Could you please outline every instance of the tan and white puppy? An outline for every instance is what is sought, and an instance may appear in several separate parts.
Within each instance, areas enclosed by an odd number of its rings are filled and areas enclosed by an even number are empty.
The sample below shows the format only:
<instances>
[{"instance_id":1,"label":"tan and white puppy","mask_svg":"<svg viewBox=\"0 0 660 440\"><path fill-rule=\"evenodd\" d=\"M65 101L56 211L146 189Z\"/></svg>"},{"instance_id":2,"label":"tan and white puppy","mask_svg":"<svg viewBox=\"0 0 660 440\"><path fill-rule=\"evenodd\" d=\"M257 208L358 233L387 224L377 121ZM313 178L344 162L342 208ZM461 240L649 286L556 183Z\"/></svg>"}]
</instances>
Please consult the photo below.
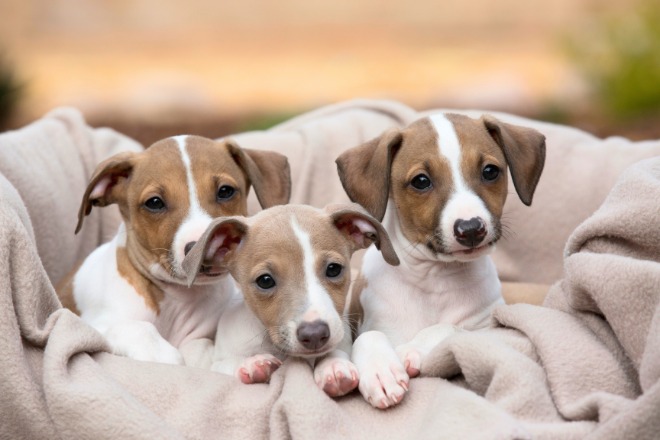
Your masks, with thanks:
<instances>
[{"instance_id":1,"label":"tan and white puppy","mask_svg":"<svg viewBox=\"0 0 660 440\"><path fill-rule=\"evenodd\" d=\"M365 255L360 277L355 284L352 301L354 308L362 315L352 357L360 373L360 392L374 407L385 408L400 402L408 388L409 377L418 375L425 355L442 340L458 329L476 329L487 325L492 309L502 303L501 287L494 264L488 255L502 235L502 212L507 193L509 168L516 191L523 202L529 205L543 168L545 156L545 137L535 130L503 123L487 115L478 120L455 114L437 114L417 121L402 130L394 129L371 141L343 153L337 160L340 177L347 194L383 223L401 260L401 266L393 267L385 263L379 253L369 248Z\"/></svg>"},{"instance_id":2,"label":"tan and white puppy","mask_svg":"<svg viewBox=\"0 0 660 440\"><path fill-rule=\"evenodd\" d=\"M124 220L113 240L97 248L68 279L59 291L63 304L74 311L106 337L114 353L140 360L179 364L183 361L177 347L191 339L214 336L219 316L230 299L234 288L230 277L225 271L202 267L194 285L188 287L187 276L181 266L185 255L217 216L247 214L246 198L252 185L263 208L288 202L290 191L290 176L287 158L274 152L243 150L230 140L219 142L196 136L179 136L162 140L140 153L128 152L118 154L99 164L83 196L76 233L82 228L84 217L90 213L93 206L101 207L117 203Z\"/></svg>"},{"instance_id":3,"label":"tan and white puppy","mask_svg":"<svg viewBox=\"0 0 660 440\"><path fill-rule=\"evenodd\" d=\"M381 251L385 263L398 265L398 259L382 225L357 204L331 205L322 210L304 205L277 206L260 212L250 218L234 217L217 219L185 258L184 267L189 269L191 282L202 273L198 268L206 266L215 271L229 270L239 288L231 304L220 317L211 368L215 371L237 376L244 383L267 382L286 356L300 357L316 363L314 372L316 383L330 395L337 397L353 390L358 384L357 371L349 359L352 338L346 313L348 293L351 279L350 260L354 251L375 244L375 252Z\"/></svg>"}]
</instances>

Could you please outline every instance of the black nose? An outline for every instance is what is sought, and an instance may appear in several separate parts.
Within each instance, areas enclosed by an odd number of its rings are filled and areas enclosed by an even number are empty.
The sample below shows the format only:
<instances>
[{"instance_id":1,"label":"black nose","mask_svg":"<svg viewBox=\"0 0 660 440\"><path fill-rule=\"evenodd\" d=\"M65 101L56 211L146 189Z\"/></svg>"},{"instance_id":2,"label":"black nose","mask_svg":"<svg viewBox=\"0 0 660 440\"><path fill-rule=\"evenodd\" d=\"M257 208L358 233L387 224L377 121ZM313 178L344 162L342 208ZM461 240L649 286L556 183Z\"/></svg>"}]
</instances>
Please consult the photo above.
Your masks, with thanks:
<instances>
[{"instance_id":1,"label":"black nose","mask_svg":"<svg viewBox=\"0 0 660 440\"><path fill-rule=\"evenodd\" d=\"M480 217L475 217L468 220L458 219L454 225L454 234L457 242L464 246L473 248L479 245L484 239L487 233L485 222Z\"/></svg>"},{"instance_id":2,"label":"black nose","mask_svg":"<svg viewBox=\"0 0 660 440\"><path fill-rule=\"evenodd\" d=\"M184 247L184 255L187 255L194 246L196 243L196 241L190 241L192 242L188 242Z\"/></svg>"},{"instance_id":3,"label":"black nose","mask_svg":"<svg viewBox=\"0 0 660 440\"><path fill-rule=\"evenodd\" d=\"M326 322L320 320L316 320L312 322L303 322L298 326L297 333L297 340L306 348L312 350L317 350L326 344L330 336L330 330Z\"/></svg>"}]
</instances>

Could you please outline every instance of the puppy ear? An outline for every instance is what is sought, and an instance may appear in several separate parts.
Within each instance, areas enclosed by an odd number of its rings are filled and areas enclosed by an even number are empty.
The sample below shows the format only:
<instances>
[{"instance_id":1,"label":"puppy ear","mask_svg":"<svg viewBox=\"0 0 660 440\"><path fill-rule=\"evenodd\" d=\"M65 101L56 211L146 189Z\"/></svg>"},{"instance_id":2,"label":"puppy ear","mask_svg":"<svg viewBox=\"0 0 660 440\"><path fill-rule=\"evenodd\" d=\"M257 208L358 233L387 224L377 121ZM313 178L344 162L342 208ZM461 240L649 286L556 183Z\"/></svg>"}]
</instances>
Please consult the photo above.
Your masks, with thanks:
<instances>
[{"instance_id":1,"label":"puppy ear","mask_svg":"<svg viewBox=\"0 0 660 440\"><path fill-rule=\"evenodd\" d=\"M235 161L245 172L251 185L253 186L261 207L265 209L272 206L288 203L291 193L291 179L289 163L285 156L276 152L245 149L241 148L232 139L224 140L225 145Z\"/></svg>"},{"instance_id":2,"label":"puppy ear","mask_svg":"<svg viewBox=\"0 0 660 440\"><path fill-rule=\"evenodd\" d=\"M135 159L138 153L132 152L124 152L115 155L103 161L97 166L83 196L78 215L78 221L75 232L76 234L80 231L85 216L89 215L93 206L103 207L115 203L126 195L126 182L130 176L135 164Z\"/></svg>"},{"instance_id":3,"label":"puppy ear","mask_svg":"<svg viewBox=\"0 0 660 440\"><path fill-rule=\"evenodd\" d=\"M341 154L336 160L340 180L351 201L361 204L373 217L379 221L383 219L389 196L390 177L392 161L401 144L402 138L401 132L397 129L390 129L380 136L361 145L348 150Z\"/></svg>"},{"instance_id":4,"label":"puppy ear","mask_svg":"<svg viewBox=\"0 0 660 440\"><path fill-rule=\"evenodd\" d=\"M204 263L213 264L220 267L228 268L230 262L234 256L237 248L245 238L248 230L248 226L242 217L219 217L212 222L204 233L186 255L182 263L182 267L187 275L188 287L192 285L201 267Z\"/></svg>"},{"instance_id":5,"label":"puppy ear","mask_svg":"<svg viewBox=\"0 0 660 440\"><path fill-rule=\"evenodd\" d=\"M399 265L399 260L390 240L389 236L380 222L373 217L360 205L354 203L352 204L341 204L329 205L325 209L329 214L336 228L351 242L353 250L362 249L369 247L373 243L381 252L386 262L395 266Z\"/></svg>"},{"instance_id":6,"label":"puppy ear","mask_svg":"<svg viewBox=\"0 0 660 440\"><path fill-rule=\"evenodd\" d=\"M540 178L545 163L545 136L534 129L504 123L489 115L483 115L482 120L488 132L502 150L510 168L514 186L522 202L527 206L531 205L534 192Z\"/></svg>"}]
</instances>

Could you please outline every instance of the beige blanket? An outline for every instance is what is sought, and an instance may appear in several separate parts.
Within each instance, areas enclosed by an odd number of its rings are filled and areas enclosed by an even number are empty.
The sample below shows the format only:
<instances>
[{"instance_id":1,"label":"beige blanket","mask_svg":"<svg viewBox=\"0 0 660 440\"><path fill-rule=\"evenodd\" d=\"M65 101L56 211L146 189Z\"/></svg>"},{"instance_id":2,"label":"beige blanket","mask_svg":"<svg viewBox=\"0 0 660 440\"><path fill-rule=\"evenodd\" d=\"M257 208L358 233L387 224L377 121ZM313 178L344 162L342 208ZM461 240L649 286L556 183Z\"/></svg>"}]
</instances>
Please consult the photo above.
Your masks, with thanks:
<instances>
[{"instance_id":1,"label":"beige blanket","mask_svg":"<svg viewBox=\"0 0 660 440\"><path fill-rule=\"evenodd\" d=\"M493 328L477 333L460 333L438 346L423 369L424 378L412 380L410 393L399 407L386 411L374 410L356 393L334 401L317 389L307 364L289 359L268 385L242 385L230 377L194 368L146 363L110 355L101 336L68 311L60 308L51 284L108 235L116 225L116 213L103 209L86 236L74 238L75 212L94 162L121 149L140 148L135 143L113 131L90 129L75 111L61 110L23 129L0 136L0 177L0 438L375 438L585 438L656 438L660 428L660 227L660 158L640 162L619 176L628 163L660 154L660 142L631 143L623 139L600 140L570 128L525 121L548 135L548 163L533 209L518 216L512 194L507 210L518 231L499 247L498 265L512 280L553 281L561 276L561 250L566 245L564 279L553 286L543 308L522 304L501 307L494 313ZM419 115L396 102L363 101L338 104L298 118L271 131L235 136L245 146L298 151L293 156L294 198L297 203L321 196L320 205L343 195L324 176L333 168L325 160L334 158L336 148L349 148L388 126L402 125Z\"/></svg>"}]
</instances>

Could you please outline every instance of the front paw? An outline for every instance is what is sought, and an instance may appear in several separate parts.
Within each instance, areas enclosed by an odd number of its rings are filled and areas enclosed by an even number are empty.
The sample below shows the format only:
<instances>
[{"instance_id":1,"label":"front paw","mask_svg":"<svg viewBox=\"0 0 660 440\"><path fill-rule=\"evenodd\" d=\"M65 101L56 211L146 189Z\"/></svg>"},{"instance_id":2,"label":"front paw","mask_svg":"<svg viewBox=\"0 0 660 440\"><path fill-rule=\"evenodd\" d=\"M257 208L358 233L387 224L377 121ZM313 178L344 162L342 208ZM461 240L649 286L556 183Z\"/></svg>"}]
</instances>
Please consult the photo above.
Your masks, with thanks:
<instances>
[{"instance_id":1,"label":"front paw","mask_svg":"<svg viewBox=\"0 0 660 440\"><path fill-rule=\"evenodd\" d=\"M131 347L125 350L117 351L117 354L125 355L130 358L142 361L162 363L176 365L184 365L184 359L179 350L163 339L158 339L154 344L137 347Z\"/></svg>"},{"instance_id":2,"label":"front paw","mask_svg":"<svg viewBox=\"0 0 660 440\"><path fill-rule=\"evenodd\" d=\"M270 381L271 376L282 364L281 360L270 354L260 354L244 359L244 360L237 370L237 376L244 384L262 383L266 383Z\"/></svg>"},{"instance_id":3,"label":"front paw","mask_svg":"<svg viewBox=\"0 0 660 440\"><path fill-rule=\"evenodd\" d=\"M381 361L375 360L360 371L359 390L366 400L373 406L380 409L385 409L389 407L394 406L401 402L408 390L409 378L403 366L398 360L388 361Z\"/></svg>"},{"instance_id":4,"label":"front paw","mask_svg":"<svg viewBox=\"0 0 660 440\"><path fill-rule=\"evenodd\" d=\"M421 351L412 344L402 344L396 348L396 352L408 375L411 378L417 377L420 373L423 355Z\"/></svg>"},{"instance_id":5,"label":"front paw","mask_svg":"<svg viewBox=\"0 0 660 440\"><path fill-rule=\"evenodd\" d=\"M314 377L318 386L325 391L328 396L336 397L342 396L354 390L358 385L359 381L358 379L359 375L356 367L350 360L339 357L329 357L322 360L314 369Z\"/></svg>"}]
</instances>

